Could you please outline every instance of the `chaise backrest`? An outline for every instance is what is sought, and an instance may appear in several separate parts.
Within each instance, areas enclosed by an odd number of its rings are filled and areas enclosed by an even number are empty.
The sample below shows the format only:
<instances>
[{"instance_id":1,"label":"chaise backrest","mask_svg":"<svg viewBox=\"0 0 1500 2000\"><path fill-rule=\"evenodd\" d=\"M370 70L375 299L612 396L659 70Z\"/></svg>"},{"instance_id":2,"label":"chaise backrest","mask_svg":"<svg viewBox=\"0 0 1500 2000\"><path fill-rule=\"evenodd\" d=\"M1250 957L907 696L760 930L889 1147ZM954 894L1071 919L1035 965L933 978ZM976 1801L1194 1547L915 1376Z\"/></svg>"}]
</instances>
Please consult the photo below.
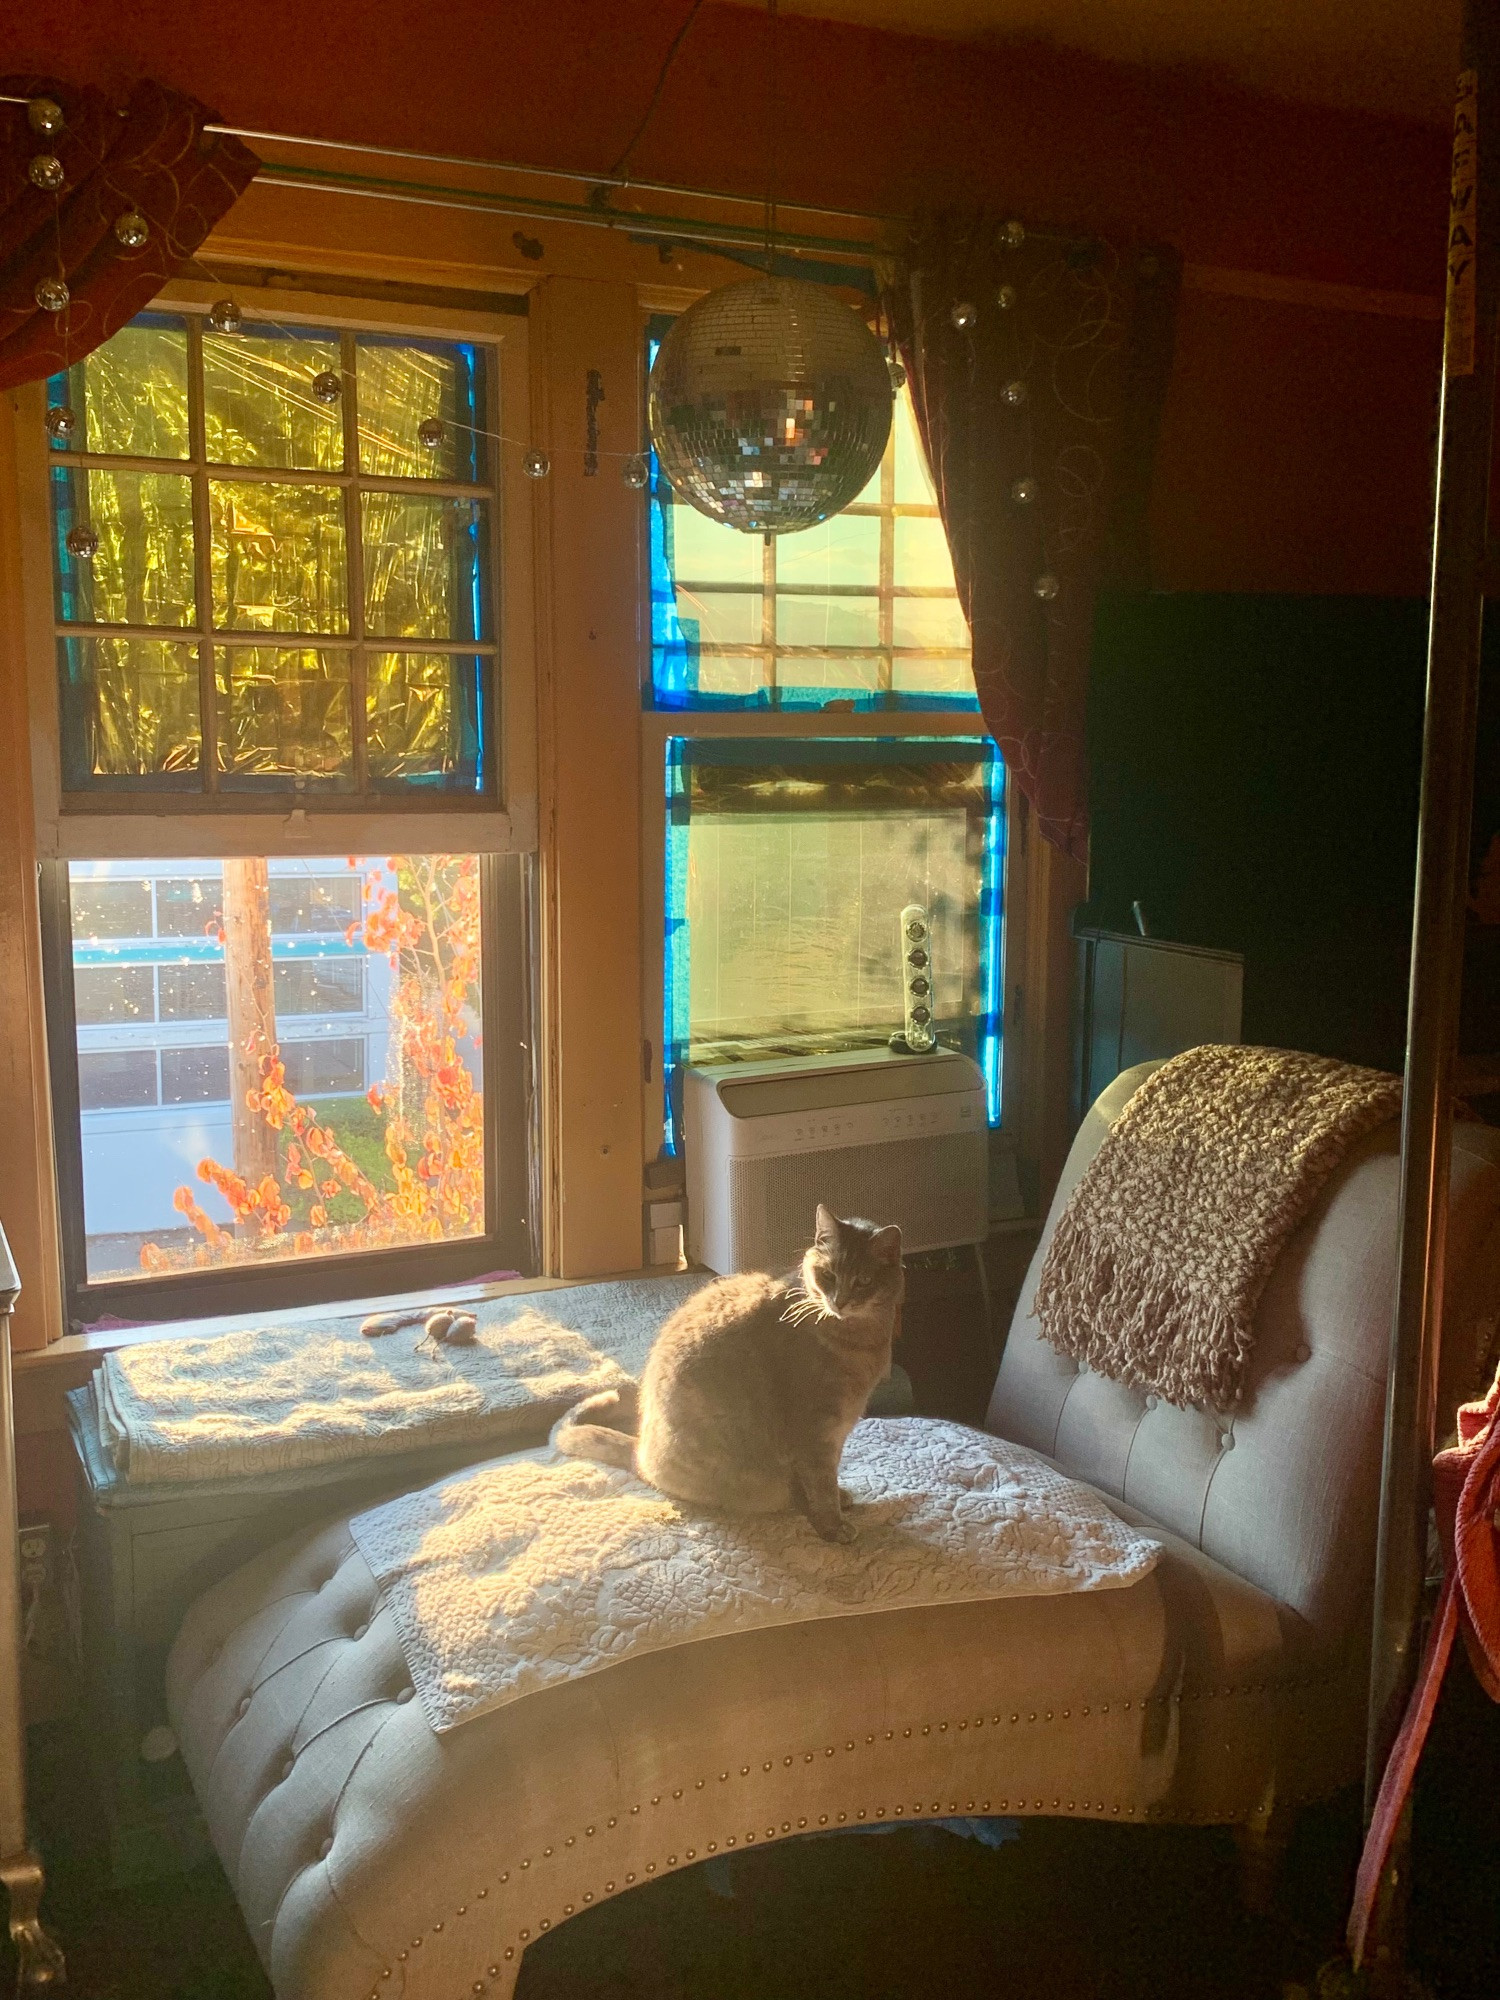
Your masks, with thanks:
<instances>
[{"instance_id":1,"label":"chaise backrest","mask_svg":"<svg viewBox=\"0 0 1500 2000\"><path fill-rule=\"evenodd\" d=\"M1014 1314L987 1419L989 1429L1044 1453L1062 1469L1141 1511L1305 1617L1326 1638L1342 1637L1367 1602L1373 1571L1385 1389L1397 1263L1399 1132L1394 1120L1351 1149L1281 1253L1257 1310L1255 1351L1242 1404L1231 1416L1199 1408L1180 1409L1073 1364L1042 1340L1032 1307L1043 1260L1061 1209L1133 1092L1156 1064L1124 1071L1096 1101L1075 1139ZM1500 1130L1462 1122L1454 1130L1443 1370L1448 1405L1474 1390L1500 1314Z\"/></svg>"}]
</instances>

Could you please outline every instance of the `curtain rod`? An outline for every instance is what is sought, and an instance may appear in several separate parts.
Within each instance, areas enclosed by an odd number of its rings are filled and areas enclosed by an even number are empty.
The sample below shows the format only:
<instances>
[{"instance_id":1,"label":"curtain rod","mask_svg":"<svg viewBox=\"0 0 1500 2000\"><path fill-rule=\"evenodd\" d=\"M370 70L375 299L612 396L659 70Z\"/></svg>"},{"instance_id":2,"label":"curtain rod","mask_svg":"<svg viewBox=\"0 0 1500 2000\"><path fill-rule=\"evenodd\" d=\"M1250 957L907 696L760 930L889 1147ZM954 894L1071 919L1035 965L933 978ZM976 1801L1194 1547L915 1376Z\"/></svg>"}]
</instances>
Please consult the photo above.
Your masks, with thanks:
<instances>
[{"instance_id":1,"label":"curtain rod","mask_svg":"<svg viewBox=\"0 0 1500 2000\"><path fill-rule=\"evenodd\" d=\"M565 180L607 192L631 189L758 206L762 196L627 176L616 178L608 174L396 147L368 142L337 140L211 123L202 128L209 133L250 141L351 153L487 172L510 173L537 178ZM779 207L851 221L878 223L902 222L908 218L898 214L781 200ZM0 94L0 103L28 104L31 100L23 95Z\"/></svg>"},{"instance_id":2,"label":"curtain rod","mask_svg":"<svg viewBox=\"0 0 1500 2000\"><path fill-rule=\"evenodd\" d=\"M707 222L697 218L618 210L518 196L488 195L478 190L456 191L423 183L271 163L255 177L261 185L338 193L455 210L618 230L633 239L733 248L762 247L765 233L759 226ZM867 264L883 247L874 241L777 231L777 248Z\"/></svg>"},{"instance_id":3,"label":"curtain rod","mask_svg":"<svg viewBox=\"0 0 1500 2000\"><path fill-rule=\"evenodd\" d=\"M572 170L409 149L367 142L324 139L210 122L205 131L244 140L570 182L589 187L595 198L586 203L551 202L519 196L486 196L482 190L454 190L422 183L269 161L255 178L264 185L323 190L457 210L623 229L628 235L649 241L692 243L736 249L764 243L763 228L614 209L607 205L611 191L631 189L753 207L761 205L759 196L626 177L619 179ZM868 264L883 246L870 240L778 231L777 242L782 249ZM906 214L781 201L778 207L805 214L879 225L905 225L912 219ZM1071 232L1028 228L1028 234L1040 241L1064 243L1075 239ZM28 97L0 93L0 103L27 104Z\"/></svg>"},{"instance_id":4,"label":"curtain rod","mask_svg":"<svg viewBox=\"0 0 1500 2000\"><path fill-rule=\"evenodd\" d=\"M432 165L455 166L473 170L570 181L605 193L630 189L759 206L762 196L639 178L635 176L613 177L608 174L433 152L363 142L316 138L214 124L204 127L209 132L245 140L352 153ZM884 223L904 221L903 215L779 199L778 207L845 220Z\"/></svg>"}]
</instances>

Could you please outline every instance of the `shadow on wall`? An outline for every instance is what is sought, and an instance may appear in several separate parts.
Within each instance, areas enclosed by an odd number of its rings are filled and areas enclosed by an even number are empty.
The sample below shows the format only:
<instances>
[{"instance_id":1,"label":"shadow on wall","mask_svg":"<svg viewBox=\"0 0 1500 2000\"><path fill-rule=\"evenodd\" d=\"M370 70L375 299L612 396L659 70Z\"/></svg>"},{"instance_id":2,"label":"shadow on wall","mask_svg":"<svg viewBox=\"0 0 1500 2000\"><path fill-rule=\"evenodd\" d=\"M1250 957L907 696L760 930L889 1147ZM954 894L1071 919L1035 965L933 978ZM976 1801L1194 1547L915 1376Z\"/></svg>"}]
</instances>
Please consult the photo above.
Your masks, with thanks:
<instances>
[{"instance_id":1,"label":"shadow on wall","mask_svg":"<svg viewBox=\"0 0 1500 2000\"><path fill-rule=\"evenodd\" d=\"M1398 1069L1403 1060L1425 670L1426 604L1404 598L1114 594L1101 598L1096 626L1089 719L1093 813L1090 900L1079 920L1131 931L1131 904L1139 898L1154 935L1245 954L1243 1038ZM1493 629L1487 647L1476 776L1473 876L1500 828L1500 649ZM1500 1053L1500 926L1470 923L1462 1046L1469 1053Z\"/></svg>"}]
</instances>

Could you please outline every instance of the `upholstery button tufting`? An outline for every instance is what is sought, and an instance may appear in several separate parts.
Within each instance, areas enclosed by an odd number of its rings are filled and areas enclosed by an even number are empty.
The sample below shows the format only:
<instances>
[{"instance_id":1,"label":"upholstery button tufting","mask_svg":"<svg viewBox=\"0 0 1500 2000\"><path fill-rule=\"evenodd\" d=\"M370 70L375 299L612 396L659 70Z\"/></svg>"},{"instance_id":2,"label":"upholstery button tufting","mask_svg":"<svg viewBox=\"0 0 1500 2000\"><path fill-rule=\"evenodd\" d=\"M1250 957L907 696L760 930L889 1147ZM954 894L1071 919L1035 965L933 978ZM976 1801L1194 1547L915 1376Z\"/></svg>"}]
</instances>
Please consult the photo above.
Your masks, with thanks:
<instances>
[{"instance_id":1,"label":"upholstery button tufting","mask_svg":"<svg viewBox=\"0 0 1500 2000\"><path fill-rule=\"evenodd\" d=\"M326 1860L331 1853L334 1842L331 1835L324 1838L320 1845L318 1852L319 1861Z\"/></svg>"},{"instance_id":2,"label":"upholstery button tufting","mask_svg":"<svg viewBox=\"0 0 1500 2000\"><path fill-rule=\"evenodd\" d=\"M412 1686L405 1686L396 1693L395 1700L398 1705L405 1705L413 1699L415 1690Z\"/></svg>"},{"instance_id":3,"label":"upholstery button tufting","mask_svg":"<svg viewBox=\"0 0 1500 2000\"><path fill-rule=\"evenodd\" d=\"M1149 1411L1155 1410L1159 1405L1159 1398L1154 1394L1150 1394L1145 1399L1145 1408Z\"/></svg>"},{"instance_id":4,"label":"upholstery button tufting","mask_svg":"<svg viewBox=\"0 0 1500 2000\"><path fill-rule=\"evenodd\" d=\"M1308 1344L1304 1343L1299 1345L1295 1351L1295 1359L1300 1363L1310 1360L1311 1350Z\"/></svg>"},{"instance_id":5,"label":"upholstery button tufting","mask_svg":"<svg viewBox=\"0 0 1500 2000\"><path fill-rule=\"evenodd\" d=\"M287 1782L293 1774L295 1767L295 1762L294 1758L288 1758L282 1767L281 1776L281 1783Z\"/></svg>"},{"instance_id":6,"label":"upholstery button tufting","mask_svg":"<svg viewBox=\"0 0 1500 2000\"><path fill-rule=\"evenodd\" d=\"M369 1628L367 1623L360 1623L353 1631L350 1636L352 1642L357 1642L363 1639L366 1635Z\"/></svg>"},{"instance_id":7,"label":"upholstery button tufting","mask_svg":"<svg viewBox=\"0 0 1500 2000\"><path fill-rule=\"evenodd\" d=\"M1219 1443L1219 1449L1224 1452L1228 1452L1234 1448L1234 1439L1231 1431L1225 1430L1221 1435Z\"/></svg>"},{"instance_id":8,"label":"upholstery button tufting","mask_svg":"<svg viewBox=\"0 0 1500 2000\"><path fill-rule=\"evenodd\" d=\"M248 1713L252 1704L252 1697L247 1693L238 1705L237 1714L239 1718L245 1717Z\"/></svg>"}]
</instances>

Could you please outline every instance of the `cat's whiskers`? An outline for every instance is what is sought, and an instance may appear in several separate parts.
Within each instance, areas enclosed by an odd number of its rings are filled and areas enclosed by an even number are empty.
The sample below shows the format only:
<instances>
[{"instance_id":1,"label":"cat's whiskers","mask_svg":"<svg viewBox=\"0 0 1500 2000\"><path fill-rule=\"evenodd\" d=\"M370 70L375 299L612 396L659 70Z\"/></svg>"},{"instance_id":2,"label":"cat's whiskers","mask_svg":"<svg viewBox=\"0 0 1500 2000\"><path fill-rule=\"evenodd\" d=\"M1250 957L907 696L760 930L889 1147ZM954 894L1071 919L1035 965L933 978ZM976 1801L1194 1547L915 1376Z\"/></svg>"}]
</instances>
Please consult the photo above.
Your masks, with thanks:
<instances>
[{"instance_id":1,"label":"cat's whiskers","mask_svg":"<svg viewBox=\"0 0 1500 2000\"><path fill-rule=\"evenodd\" d=\"M781 1316L784 1323L800 1324L809 1319L820 1320L840 1316L821 1295L799 1287L789 1295L788 1303Z\"/></svg>"}]
</instances>

